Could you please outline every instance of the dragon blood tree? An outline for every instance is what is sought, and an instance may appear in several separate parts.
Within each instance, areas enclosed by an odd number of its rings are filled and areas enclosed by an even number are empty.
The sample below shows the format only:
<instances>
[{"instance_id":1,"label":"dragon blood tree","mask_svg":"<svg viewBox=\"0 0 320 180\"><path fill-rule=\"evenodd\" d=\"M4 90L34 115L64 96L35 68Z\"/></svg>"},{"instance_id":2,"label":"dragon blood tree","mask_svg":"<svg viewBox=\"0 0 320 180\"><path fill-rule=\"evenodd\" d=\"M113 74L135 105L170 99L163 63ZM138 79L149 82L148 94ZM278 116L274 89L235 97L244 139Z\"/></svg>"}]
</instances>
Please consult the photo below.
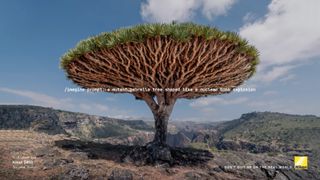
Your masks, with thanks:
<instances>
[{"instance_id":1,"label":"dragon blood tree","mask_svg":"<svg viewBox=\"0 0 320 180\"><path fill-rule=\"evenodd\" d=\"M82 41L73 49L69 50L61 59L61 66L65 71L69 79L84 88L101 88L106 90L106 92L113 88L150 88L150 91L113 91L113 93L130 93L140 100L144 100L151 110L155 120L155 135L152 144L160 147L166 145L167 126L169 118L175 103L179 98L194 99L202 96L223 94L231 91L223 91L218 88L228 88L231 90L241 84L247 79L253 75L256 66L258 62L258 51L252 46L248 45L247 41L239 37L236 33L219 31L218 29L207 26L198 25L191 23L173 23L171 24L144 24L129 28L120 29L115 31L101 34ZM193 91L170 91L177 88L189 88ZM209 89L219 89L215 91L200 91L200 89ZM158 88L163 91L153 91L152 88Z\"/></svg>"}]
</instances>

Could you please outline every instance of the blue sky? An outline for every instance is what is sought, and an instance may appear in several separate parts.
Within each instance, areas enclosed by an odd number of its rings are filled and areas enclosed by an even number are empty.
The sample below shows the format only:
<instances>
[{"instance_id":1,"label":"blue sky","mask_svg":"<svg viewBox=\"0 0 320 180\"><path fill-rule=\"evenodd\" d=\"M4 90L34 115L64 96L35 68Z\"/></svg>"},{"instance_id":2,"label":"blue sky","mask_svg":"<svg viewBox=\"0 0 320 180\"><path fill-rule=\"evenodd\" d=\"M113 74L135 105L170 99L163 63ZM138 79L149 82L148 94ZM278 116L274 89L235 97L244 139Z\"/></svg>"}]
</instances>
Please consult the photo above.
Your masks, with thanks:
<instances>
[{"instance_id":1,"label":"blue sky","mask_svg":"<svg viewBox=\"0 0 320 180\"><path fill-rule=\"evenodd\" d=\"M258 48L261 54L261 63L256 75L242 86L256 88L256 92L235 93L192 100L178 100L172 115L172 120L214 121L235 119L243 113L255 111L273 111L297 114L311 114L320 115L320 85L319 81L320 55L320 24L316 23L320 19L319 0L275 0L265 1L243 0L227 0L223 1L211 0L115 0L111 1L97 0L93 1L75 0L64 1L16 0L9 1L0 1L0 104L30 104L92 114L131 119L152 119L151 113L143 101L136 101L132 95L126 94L84 93L65 93L64 88L69 87L77 87L71 81L67 80L64 73L59 67L59 58L69 49L75 46L78 41L105 31L111 31L121 27L125 27L147 22L191 21L196 23L214 26L224 30L237 32Z\"/></svg>"}]
</instances>

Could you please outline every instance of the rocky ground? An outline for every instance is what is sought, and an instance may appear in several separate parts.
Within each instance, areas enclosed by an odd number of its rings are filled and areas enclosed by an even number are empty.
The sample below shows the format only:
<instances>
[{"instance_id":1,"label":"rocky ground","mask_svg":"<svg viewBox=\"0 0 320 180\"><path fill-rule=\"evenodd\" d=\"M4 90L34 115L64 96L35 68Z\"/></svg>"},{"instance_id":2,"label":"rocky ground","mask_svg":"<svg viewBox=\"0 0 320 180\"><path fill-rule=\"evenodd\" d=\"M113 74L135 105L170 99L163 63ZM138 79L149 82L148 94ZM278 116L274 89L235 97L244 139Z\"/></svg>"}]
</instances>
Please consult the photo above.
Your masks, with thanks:
<instances>
[{"instance_id":1,"label":"rocky ground","mask_svg":"<svg viewBox=\"0 0 320 180\"><path fill-rule=\"evenodd\" d=\"M93 143L84 142L64 135L51 135L23 130L0 130L0 179L96 179L320 179L318 166L310 164L308 170L293 170L293 164L292 155L261 153L263 154L254 154L246 152L236 151L212 151L213 158L208 161L196 164L173 165L171 168L168 164L159 164L154 166L141 164L130 161L122 161L123 152L133 147L129 146Z\"/></svg>"}]
</instances>

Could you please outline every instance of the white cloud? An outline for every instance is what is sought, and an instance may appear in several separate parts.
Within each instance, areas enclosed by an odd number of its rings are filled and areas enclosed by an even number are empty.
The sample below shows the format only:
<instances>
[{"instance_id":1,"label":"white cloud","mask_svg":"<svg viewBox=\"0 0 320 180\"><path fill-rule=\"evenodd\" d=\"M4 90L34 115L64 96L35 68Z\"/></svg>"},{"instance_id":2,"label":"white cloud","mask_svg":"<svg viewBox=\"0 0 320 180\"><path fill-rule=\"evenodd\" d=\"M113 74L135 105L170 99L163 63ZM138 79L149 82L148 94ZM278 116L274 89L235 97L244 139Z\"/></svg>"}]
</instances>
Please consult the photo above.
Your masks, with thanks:
<instances>
[{"instance_id":1,"label":"white cloud","mask_svg":"<svg viewBox=\"0 0 320 180\"><path fill-rule=\"evenodd\" d=\"M25 90L19 90L1 87L0 86L0 91L6 93L8 93L16 95L27 98L31 100L37 105L49 107L58 108L65 107L63 108L68 108L73 107L71 103L71 99L61 99L46 95L46 94L39 93L31 91Z\"/></svg>"},{"instance_id":2,"label":"white cloud","mask_svg":"<svg viewBox=\"0 0 320 180\"><path fill-rule=\"evenodd\" d=\"M207 18L211 20L213 17L221 15L225 15L227 12L232 6L236 1L237 0L202 0L203 4L202 5L202 12Z\"/></svg>"},{"instance_id":3,"label":"white cloud","mask_svg":"<svg viewBox=\"0 0 320 180\"><path fill-rule=\"evenodd\" d=\"M286 66L276 66L274 67L270 70L264 71L262 74L261 72L256 75L255 79L260 81L267 82L271 82L284 76L288 74L290 70L294 68L294 66L288 65Z\"/></svg>"},{"instance_id":4,"label":"white cloud","mask_svg":"<svg viewBox=\"0 0 320 180\"><path fill-rule=\"evenodd\" d=\"M233 99L227 100L222 98L216 97L204 97L206 98L201 98L197 99L189 104L191 105L189 106L196 108L202 108L214 105L231 105L240 104L245 102L249 99L245 97L241 97Z\"/></svg>"},{"instance_id":5,"label":"white cloud","mask_svg":"<svg viewBox=\"0 0 320 180\"><path fill-rule=\"evenodd\" d=\"M130 115L130 110L126 110L120 109L116 107L110 107L106 105L94 102L74 100L69 98L66 99L53 97L45 94L31 91L27 90L20 90L2 87L0 87L0 92L2 92L14 95L21 97L27 98L28 101L19 103L19 104L31 104L40 106L49 107L71 111L98 115L112 117L124 117L134 119L135 116ZM0 103L3 104L18 104L18 103L13 103L7 102L9 103Z\"/></svg>"},{"instance_id":6,"label":"white cloud","mask_svg":"<svg viewBox=\"0 0 320 180\"><path fill-rule=\"evenodd\" d=\"M257 47L261 54L261 63L257 73L263 74L267 73L267 78L260 76L261 80L270 81L281 78L289 73L283 66L300 63L301 61L305 61L311 58L320 56L320 23L316 23L320 20L320 13L319 9L320 5L320 0L309 0L305 1L297 0L272 0L268 7L268 12L265 17L254 22L245 24L240 30L240 35L249 40L249 42ZM272 71L277 73L277 75L268 74L270 67L272 67Z\"/></svg>"},{"instance_id":7,"label":"white cloud","mask_svg":"<svg viewBox=\"0 0 320 180\"><path fill-rule=\"evenodd\" d=\"M250 12L249 12L243 17L242 21L243 19L243 22L247 23L251 23L252 22L256 19L256 15Z\"/></svg>"},{"instance_id":8,"label":"white cloud","mask_svg":"<svg viewBox=\"0 0 320 180\"><path fill-rule=\"evenodd\" d=\"M177 21L182 22L191 20L194 16L197 10L201 10L203 15L207 18L210 19L214 18L215 16L224 15L237 0L214 0L216 1L210 0L147 0L146 2L141 4L141 14L144 20L151 22L166 22Z\"/></svg>"},{"instance_id":9,"label":"white cloud","mask_svg":"<svg viewBox=\"0 0 320 180\"><path fill-rule=\"evenodd\" d=\"M279 81L284 82L285 82L295 79L296 75L292 74L291 74L287 75L287 76L280 79Z\"/></svg>"},{"instance_id":10,"label":"white cloud","mask_svg":"<svg viewBox=\"0 0 320 180\"><path fill-rule=\"evenodd\" d=\"M186 21L190 19L193 15L196 4L196 0L149 0L145 3L142 3L141 8L141 14L143 18L147 21L166 22L170 22L174 20L179 21Z\"/></svg>"}]
</instances>

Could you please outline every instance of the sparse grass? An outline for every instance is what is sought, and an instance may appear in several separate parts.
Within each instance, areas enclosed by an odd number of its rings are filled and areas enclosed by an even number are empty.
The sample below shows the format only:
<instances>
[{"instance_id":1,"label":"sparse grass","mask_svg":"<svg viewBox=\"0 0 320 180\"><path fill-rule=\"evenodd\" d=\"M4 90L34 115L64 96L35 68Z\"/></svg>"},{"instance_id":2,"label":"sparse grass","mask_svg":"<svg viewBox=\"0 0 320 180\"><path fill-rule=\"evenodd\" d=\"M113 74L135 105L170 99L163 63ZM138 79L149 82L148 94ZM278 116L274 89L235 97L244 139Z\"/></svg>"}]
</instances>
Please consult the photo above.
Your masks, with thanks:
<instances>
[{"instance_id":1,"label":"sparse grass","mask_svg":"<svg viewBox=\"0 0 320 180\"><path fill-rule=\"evenodd\" d=\"M197 142L192 142L194 143L190 143L190 147L197 149L201 149L208 150L209 148L208 144L207 143Z\"/></svg>"},{"instance_id":2,"label":"sparse grass","mask_svg":"<svg viewBox=\"0 0 320 180\"><path fill-rule=\"evenodd\" d=\"M277 152L269 152L267 153L269 157L270 155L271 157L276 156L280 153Z\"/></svg>"}]
</instances>

